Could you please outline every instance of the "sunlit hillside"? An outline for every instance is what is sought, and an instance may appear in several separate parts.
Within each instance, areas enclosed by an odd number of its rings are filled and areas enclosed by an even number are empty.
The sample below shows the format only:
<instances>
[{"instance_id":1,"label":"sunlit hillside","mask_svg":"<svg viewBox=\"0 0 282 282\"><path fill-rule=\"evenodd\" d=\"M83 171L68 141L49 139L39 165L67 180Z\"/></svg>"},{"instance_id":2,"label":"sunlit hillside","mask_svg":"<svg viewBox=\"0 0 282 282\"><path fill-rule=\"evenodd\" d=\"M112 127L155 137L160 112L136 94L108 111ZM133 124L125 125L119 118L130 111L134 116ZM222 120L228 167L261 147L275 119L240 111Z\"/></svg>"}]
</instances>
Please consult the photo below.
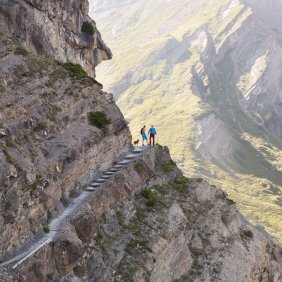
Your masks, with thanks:
<instances>
[{"instance_id":1,"label":"sunlit hillside","mask_svg":"<svg viewBox=\"0 0 282 282\"><path fill-rule=\"evenodd\" d=\"M112 92L130 125L134 140L140 138L139 133L142 125L155 125L158 132L158 142L169 147L180 168L189 176L205 177L211 182L223 188L239 206L242 213L254 224L267 231L282 242L282 114L281 78L279 74L282 68L282 34L278 24L280 19L277 15L282 9L277 0L270 0L268 5L264 6L264 1L249 1L245 3L235 0L153 0L140 0L108 1L96 0L92 6L92 13L103 36L114 55L113 60L104 63L98 68L97 79L102 82L106 90Z\"/></svg>"}]
</instances>

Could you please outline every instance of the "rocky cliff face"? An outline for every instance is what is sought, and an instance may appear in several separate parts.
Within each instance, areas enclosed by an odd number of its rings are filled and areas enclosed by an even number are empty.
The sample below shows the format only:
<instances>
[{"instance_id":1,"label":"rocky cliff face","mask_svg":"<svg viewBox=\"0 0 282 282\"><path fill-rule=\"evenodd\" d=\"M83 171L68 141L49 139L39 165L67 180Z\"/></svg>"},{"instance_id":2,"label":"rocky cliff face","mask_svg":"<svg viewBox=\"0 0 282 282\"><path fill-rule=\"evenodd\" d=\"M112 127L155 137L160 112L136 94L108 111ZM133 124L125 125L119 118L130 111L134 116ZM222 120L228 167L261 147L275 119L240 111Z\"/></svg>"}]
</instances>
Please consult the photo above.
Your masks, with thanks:
<instances>
[{"instance_id":1,"label":"rocky cliff face","mask_svg":"<svg viewBox=\"0 0 282 282\"><path fill-rule=\"evenodd\" d=\"M95 67L103 60L111 59L112 55L111 52L104 43L94 21L88 15L88 11L89 5L87 0L72 1L74 0L58 1L52 0L48 1L26 0L1 0L0 5L0 29L7 34L11 35L19 41L22 46L35 53L45 55L60 62L65 62L69 61L81 64L90 76L95 76Z\"/></svg>"},{"instance_id":2,"label":"rocky cliff face","mask_svg":"<svg viewBox=\"0 0 282 282\"><path fill-rule=\"evenodd\" d=\"M86 179L91 179L93 173L100 167L112 161L113 157L123 152L131 142L131 137L126 124L121 113L113 101L112 95L102 91L100 84L90 77L78 66L70 64L61 65L44 57L38 57L17 45L10 39L1 35L0 40L1 89L0 104L1 113L0 118L0 179L1 187L0 192L1 210L0 223L1 237L0 252L1 256L14 250L40 230L50 217L59 212L67 202L69 198L73 196ZM106 127L101 129L90 124L88 116L90 112L104 112L112 122Z\"/></svg>"}]
</instances>

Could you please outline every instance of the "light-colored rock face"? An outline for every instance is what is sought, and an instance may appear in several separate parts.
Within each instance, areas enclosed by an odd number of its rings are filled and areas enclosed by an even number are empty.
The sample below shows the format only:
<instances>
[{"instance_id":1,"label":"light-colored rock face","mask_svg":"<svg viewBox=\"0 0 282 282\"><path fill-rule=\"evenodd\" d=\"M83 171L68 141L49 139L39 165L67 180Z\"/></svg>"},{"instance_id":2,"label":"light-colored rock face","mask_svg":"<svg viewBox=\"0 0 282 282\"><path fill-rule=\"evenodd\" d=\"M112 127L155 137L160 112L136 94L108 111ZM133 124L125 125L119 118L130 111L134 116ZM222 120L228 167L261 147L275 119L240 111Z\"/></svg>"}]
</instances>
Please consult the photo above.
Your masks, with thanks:
<instances>
[{"instance_id":1,"label":"light-colored rock face","mask_svg":"<svg viewBox=\"0 0 282 282\"><path fill-rule=\"evenodd\" d=\"M81 64L88 74L95 77L95 67L103 60L111 59L112 55L110 50L103 41L94 21L88 15L88 11L89 5L87 0L68 0L60 1L54 0L46 1L24 0L11 1L9 0L0 0L0 30L5 33L11 35L19 41L24 47L33 52L46 55L51 58L61 62L71 62ZM82 27L85 22L91 23L93 30L93 34L82 31Z\"/></svg>"},{"instance_id":2,"label":"light-colored rock face","mask_svg":"<svg viewBox=\"0 0 282 282\"><path fill-rule=\"evenodd\" d=\"M274 236L282 242L282 219L277 220L277 214L281 214L282 181L281 158L279 153L282 149L281 71L282 67L281 21L281 1L200 0L153 1L143 0L127 4L127 1L113 1L95 14L95 4L102 5L105 1L93 2L93 13L99 27L115 54L114 59L99 66L99 80L104 82L104 86L111 91L129 123L133 136L137 139L142 124L144 120L154 124L158 130L158 142L169 146L173 157L186 174L192 176L207 177L215 184L226 190L237 203L242 211L252 222L262 225ZM272 186L277 188L275 194L266 190ZM263 211L268 210L267 217Z\"/></svg>"},{"instance_id":3,"label":"light-colored rock face","mask_svg":"<svg viewBox=\"0 0 282 282\"><path fill-rule=\"evenodd\" d=\"M200 153L203 158L210 161L213 159L217 160L219 163L226 164L226 159L228 159L231 163L235 152L235 148L237 147L237 143L232 137L230 131L226 128L224 123L213 114L211 114L198 121L198 132L197 130L198 138L198 143L196 147L197 151Z\"/></svg>"},{"instance_id":4,"label":"light-colored rock face","mask_svg":"<svg viewBox=\"0 0 282 282\"><path fill-rule=\"evenodd\" d=\"M1 87L0 106L0 126L2 134L0 136L0 229L1 235L0 256L12 252L36 234L41 232L43 227L51 217L58 213L73 195L96 173L125 150L131 142L131 137L125 121L120 111L113 101L112 95L102 91L100 84L85 74L81 76L66 69L66 65L56 63L44 57L38 57L17 45L10 38L0 35L0 83ZM88 118L88 113L97 111L104 112L111 122L106 128L100 129L90 124Z\"/></svg>"}]
</instances>

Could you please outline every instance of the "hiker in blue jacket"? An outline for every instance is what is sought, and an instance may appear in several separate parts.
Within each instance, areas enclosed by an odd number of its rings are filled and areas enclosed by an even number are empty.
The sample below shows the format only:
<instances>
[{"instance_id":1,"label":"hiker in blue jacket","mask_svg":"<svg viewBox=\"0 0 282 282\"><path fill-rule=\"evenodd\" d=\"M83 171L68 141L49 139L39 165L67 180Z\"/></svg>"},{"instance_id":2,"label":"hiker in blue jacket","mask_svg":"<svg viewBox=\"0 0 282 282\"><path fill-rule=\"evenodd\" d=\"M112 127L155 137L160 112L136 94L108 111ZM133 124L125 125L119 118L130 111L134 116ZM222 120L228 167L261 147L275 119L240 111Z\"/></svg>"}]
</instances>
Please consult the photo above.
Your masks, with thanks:
<instances>
[{"instance_id":1,"label":"hiker in blue jacket","mask_svg":"<svg viewBox=\"0 0 282 282\"><path fill-rule=\"evenodd\" d=\"M152 124L151 128L150 128L148 133L149 137L149 144L151 145L155 145L155 135L157 134L156 131L156 130Z\"/></svg>"}]
</instances>

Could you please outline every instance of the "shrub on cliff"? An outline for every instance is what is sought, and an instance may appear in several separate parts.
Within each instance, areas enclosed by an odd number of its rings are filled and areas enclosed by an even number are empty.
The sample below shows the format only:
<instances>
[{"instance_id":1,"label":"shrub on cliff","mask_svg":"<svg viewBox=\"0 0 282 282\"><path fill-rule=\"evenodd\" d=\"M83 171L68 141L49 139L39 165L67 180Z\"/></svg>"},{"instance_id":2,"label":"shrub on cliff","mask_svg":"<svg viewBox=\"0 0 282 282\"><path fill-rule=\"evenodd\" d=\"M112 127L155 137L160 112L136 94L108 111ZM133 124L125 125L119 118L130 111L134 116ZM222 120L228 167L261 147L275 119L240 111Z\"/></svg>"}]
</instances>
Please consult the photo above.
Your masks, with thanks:
<instances>
[{"instance_id":1,"label":"shrub on cliff","mask_svg":"<svg viewBox=\"0 0 282 282\"><path fill-rule=\"evenodd\" d=\"M73 270L74 273L77 277L82 278L85 274L85 267L80 265L78 265L74 267Z\"/></svg>"},{"instance_id":2,"label":"shrub on cliff","mask_svg":"<svg viewBox=\"0 0 282 282\"><path fill-rule=\"evenodd\" d=\"M95 29L91 23L89 22L84 22L82 26L81 31L82 32L86 33L90 35L93 35L95 31Z\"/></svg>"},{"instance_id":3,"label":"shrub on cliff","mask_svg":"<svg viewBox=\"0 0 282 282\"><path fill-rule=\"evenodd\" d=\"M35 132L46 130L48 126L46 122L42 122L38 123L36 127L34 129Z\"/></svg>"},{"instance_id":4,"label":"shrub on cliff","mask_svg":"<svg viewBox=\"0 0 282 282\"><path fill-rule=\"evenodd\" d=\"M162 168L164 172L168 173L172 172L175 167L176 167L176 163L172 160L169 161L169 162L162 164Z\"/></svg>"},{"instance_id":5,"label":"shrub on cliff","mask_svg":"<svg viewBox=\"0 0 282 282\"><path fill-rule=\"evenodd\" d=\"M74 77L87 77L87 74L80 64L74 64L70 62L68 62L64 64L64 68L68 71L69 76Z\"/></svg>"},{"instance_id":6,"label":"shrub on cliff","mask_svg":"<svg viewBox=\"0 0 282 282\"><path fill-rule=\"evenodd\" d=\"M101 129L106 127L107 125L111 123L111 119L107 117L107 115L105 113L97 111L98 112L90 112L88 115L88 119L91 125L95 126Z\"/></svg>"},{"instance_id":7,"label":"shrub on cliff","mask_svg":"<svg viewBox=\"0 0 282 282\"><path fill-rule=\"evenodd\" d=\"M27 57L29 53L25 48L21 47L17 47L14 52L16 55L21 55L26 57L26 55Z\"/></svg>"},{"instance_id":8,"label":"shrub on cliff","mask_svg":"<svg viewBox=\"0 0 282 282\"><path fill-rule=\"evenodd\" d=\"M157 198L154 192L148 189L146 189L141 191L140 195L147 200L146 204L148 208L149 207L154 208L155 207L157 202Z\"/></svg>"}]
</instances>

